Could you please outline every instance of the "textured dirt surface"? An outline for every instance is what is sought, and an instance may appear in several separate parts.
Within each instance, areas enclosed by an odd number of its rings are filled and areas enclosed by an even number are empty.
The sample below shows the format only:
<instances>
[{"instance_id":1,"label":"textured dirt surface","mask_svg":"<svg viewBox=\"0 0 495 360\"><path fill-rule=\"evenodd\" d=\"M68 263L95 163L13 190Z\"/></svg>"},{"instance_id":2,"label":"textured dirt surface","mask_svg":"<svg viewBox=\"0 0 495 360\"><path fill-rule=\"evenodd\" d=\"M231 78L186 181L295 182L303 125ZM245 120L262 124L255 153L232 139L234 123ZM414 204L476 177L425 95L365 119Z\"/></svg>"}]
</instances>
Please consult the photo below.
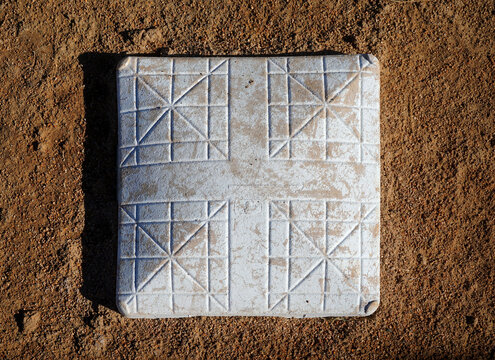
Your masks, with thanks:
<instances>
[{"instance_id":1,"label":"textured dirt surface","mask_svg":"<svg viewBox=\"0 0 495 360\"><path fill-rule=\"evenodd\" d=\"M165 358L279 358L307 357L350 358L405 358L452 357L493 358L495 354L495 251L495 6L493 1L269 1L263 7L256 2L175 1L110 4L98 1L5 1L0 4L0 288L0 358L72 358L76 357ZM335 53L374 53L381 61L382 216L381 221L381 305L377 312L368 318L335 319L201 318L166 320L127 320L115 311L116 234L115 159L116 140L115 65L125 54L244 55Z\"/></svg>"}]
</instances>

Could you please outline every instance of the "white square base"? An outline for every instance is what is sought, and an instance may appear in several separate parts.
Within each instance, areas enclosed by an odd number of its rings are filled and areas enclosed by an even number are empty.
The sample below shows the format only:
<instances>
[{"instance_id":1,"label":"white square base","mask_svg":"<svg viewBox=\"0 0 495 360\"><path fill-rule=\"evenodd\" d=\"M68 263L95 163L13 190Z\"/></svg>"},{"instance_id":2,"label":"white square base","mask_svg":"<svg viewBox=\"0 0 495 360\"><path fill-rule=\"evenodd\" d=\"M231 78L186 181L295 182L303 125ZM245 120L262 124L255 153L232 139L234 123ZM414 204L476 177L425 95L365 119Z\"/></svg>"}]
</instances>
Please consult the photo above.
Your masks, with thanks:
<instances>
[{"instance_id":1,"label":"white square base","mask_svg":"<svg viewBox=\"0 0 495 360\"><path fill-rule=\"evenodd\" d=\"M368 55L258 58L126 58L118 68L119 139L119 237L117 303L122 313L130 317L175 317L205 315L257 315L303 317L369 315L377 308L379 301L379 204L380 197L379 118L379 71L377 59Z\"/></svg>"}]
</instances>

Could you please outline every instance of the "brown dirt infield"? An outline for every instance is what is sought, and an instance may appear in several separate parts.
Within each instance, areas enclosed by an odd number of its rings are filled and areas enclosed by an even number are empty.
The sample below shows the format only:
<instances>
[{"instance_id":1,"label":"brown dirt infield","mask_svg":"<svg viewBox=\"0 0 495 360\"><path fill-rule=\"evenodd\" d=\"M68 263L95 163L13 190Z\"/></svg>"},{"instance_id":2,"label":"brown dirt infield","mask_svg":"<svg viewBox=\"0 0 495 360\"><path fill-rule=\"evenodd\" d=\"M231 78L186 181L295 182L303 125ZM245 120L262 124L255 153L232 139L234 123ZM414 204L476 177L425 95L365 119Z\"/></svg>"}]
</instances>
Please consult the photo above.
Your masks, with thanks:
<instances>
[{"instance_id":1,"label":"brown dirt infield","mask_svg":"<svg viewBox=\"0 0 495 360\"><path fill-rule=\"evenodd\" d=\"M5 358L219 358L495 358L495 233L495 1L432 1L424 0L324 1L205 1L195 0L123 2L18 0L0 2L0 357ZM116 231L115 165L116 141L115 65L125 54L184 55L238 55L315 54L332 53L374 53L381 62L381 150L382 154L381 243L381 304L378 312L367 318L289 319L265 318L199 318L162 320L127 320L115 311Z\"/></svg>"}]
</instances>

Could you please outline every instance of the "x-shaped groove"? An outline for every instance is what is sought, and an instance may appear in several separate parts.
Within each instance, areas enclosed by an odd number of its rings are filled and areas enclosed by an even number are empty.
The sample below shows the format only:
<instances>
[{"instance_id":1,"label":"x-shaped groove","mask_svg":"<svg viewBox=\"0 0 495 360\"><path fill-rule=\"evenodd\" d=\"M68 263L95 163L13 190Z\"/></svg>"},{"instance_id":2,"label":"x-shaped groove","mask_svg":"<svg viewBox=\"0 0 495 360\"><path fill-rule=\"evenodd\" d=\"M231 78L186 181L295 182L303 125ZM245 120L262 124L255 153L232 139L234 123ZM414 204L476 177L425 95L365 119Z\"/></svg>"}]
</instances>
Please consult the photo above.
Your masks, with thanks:
<instances>
[{"instance_id":1,"label":"x-shaped groove","mask_svg":"<svg viewBox=\"0 0 495 360\"><path fill-rule=\"evenodd\" d=\"M281 144L279 148L272 152L270 156L274 157L306 126L318 115L323 108L328 108L339 121L360 141L363 134L356 134L354 130L339 116L331 109L331 103L351 84L359 77L360 73L366 69L370 64L368 61L364 66L360 66L360 70L354 75L336 92L328 97L331 99L322 99L304 84L292 76L289 71L278 64L272 61L268 60L272 64L277 67L293 80L303 87L319 101L312 105L321 105L322 107L317 110L315 114L312 115L310 119L303 124L298 130L288 137L288 139ZM361 61L359 61L359 65L361 65ZM325 118L327 115L325 112Z\"/></svg>"},{"instance_id":2,"label":"x-shaped groove","mask_svg":"<svg viewBox=\"0 0 495 360\"><path fill-rule=\"evenodd\" d=\"M214 217L226 206L226 202L224 202L215 210L208 217L178 249L172 252L172 249L170 249L172 256L146 231L137 223L133 215L123 207L120 208L133 220L135 225L158 246L165 252L166 256L161 257L157 257L157 259L164 259L164 262L162 263L154 270L149 274L145 281L137 285L135 294L131 295L126 303L129 304L143 288L145 288L165 266L169 263L177 265L181 270L213 300L226 310L225 306L222 304L204 288L204 286L187 271L173 256L176 256L197 233ZM136 260L136 265L139 260L138 257Z\"/></svg>"},{"instance_id":3,"label":"x-shaped groove","mask_svg":"<svg viewBox=\"0 0 495 360\"><path fill-rule=\"evenodd\" d=\"M279 205L274 202L270 202L284 218L286 220L304 236L304 238L308 240L312 246L322 254L323 258L306 273L297 283L290 287L286 294L283 295L275 304L271 306L270 310L272 310L303 282L306 279L325 261L331 265L345 280L348 286L353 289L356 293L360 293L355 287L350 284L351 280L337 267L329 257L350 235L359 225L359 223L363 221L374 211L377 206L375 205L366 215L362 217L354 227L327 253L324 252L297 226L293 220L289 218L284 210L279 207ZM325 220L325 227L326 225L326 218Z\"/></svg>"},{"instance_id":4,"label":"x-shaped groove","mask_svg":"<svg viewBox=\"0 0 495 360\"><path fill-rule=\"evenodd\" d=\"M227 158L227 156L224 152L220 150L218 146L211 142L197 127L193 125L189 119L180 112L174 106L199 84L210 76L228 60L223 60L212 69L209 70L206 74L202 76L188 88L176 99L171 103L168 101L151 85L138 73L134 72L133 75L136 79L136 83L140 82L156 96L159 100L163 102L162 106L154 107L145 110L165 109L150 126L145 132L141 139L137 139L137 145L131 149L131 151L121 160L121 166L125 163L132 154L136 152L136 147L140 145L156 126L160 122L169 111L174 111L180 115L204 140L206 142L214 148L222 155ZM134 111L139 112L139 108Z\"/></svg>"}]
</instances>

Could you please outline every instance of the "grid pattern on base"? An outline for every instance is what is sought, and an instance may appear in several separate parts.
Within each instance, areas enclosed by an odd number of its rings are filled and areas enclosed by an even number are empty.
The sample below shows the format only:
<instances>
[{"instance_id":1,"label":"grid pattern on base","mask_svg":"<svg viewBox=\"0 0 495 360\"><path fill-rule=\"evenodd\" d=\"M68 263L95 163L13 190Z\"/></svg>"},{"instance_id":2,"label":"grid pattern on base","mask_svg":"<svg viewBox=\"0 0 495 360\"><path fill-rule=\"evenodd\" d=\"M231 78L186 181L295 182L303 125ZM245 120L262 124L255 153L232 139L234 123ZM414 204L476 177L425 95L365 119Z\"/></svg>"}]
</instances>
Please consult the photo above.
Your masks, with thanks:
<instances>
[{"instance_id":1,"label":"grid pattern on base","mask_svg":"<svg viewBox=\"0 0 495 360\"><path fill-rule=\"evenodd\" d=\"M336 301L355 304L356 312L363 306L363 302L376 295L377 288L374 284L378 282L379 270L379 204L362 202L290 200L277 200L269 202L268 249L268 260L267 267L268 277L267 308L274 312L302 311L315 313L329 311L328 304L335 305ZM371 273L370 268L375 268Z\"/></svg>"},{"instance_id":2,"label":"grid pattern on base","mask_svg":"<svg viewBox=\"0 0 495 360\"><path fill-rule=\"evenodd\" d=\"M121 131L119 137L120 167L162 164L172 162L206 161L225 160L229 158L229 130L228 81L229 61L225 59L197 59L193 62L172 58L158 71L152 67L153 61L149 59L132 58L131 70L120 74L118 80L119 92L128 94L125 101L120 103L119 110Z\"/></svg>"},{"instance_id":3,"label":"grid pattern on base","mask_svg":"<svg viewBox=\"0 0 495 360\"><path fill-rule=\"evenodd\" d=\"M153 309L159 312L183 313L200 309L205 312L229 311L229 256L228 225L229 203L224 201L185 201L183 202L163 202L121 205L120 210L119 251L119 272L133 274L124 282L119 282L118 294L119 302L128 306L131 311L138 313L142 307L148 310Z\"/></svg>"},{"instance_id":4,"label":"grid pattern on base","mask_svg":"<svg viewBox=\"0 0 495 360\"><path fill-rule=\"evenodd\" d=\"M368 126L378 119L378 84L376 72L371 70L372 64L363 56L358 56L343 61L337 57L317 57L309 59L291 58L271 58L266 61L266 67L269 158L275 160L324 160L330 162L351 162L378 163L379 147L375 126ZM376 119L370 123L370 118Z\"/></svg>"},{"instance_id":5,"label":"grid pattern on base","mask_svg":"<svg viewBox=\"0 0 495 360\"><path fill-rule=\"evenodd\" d=\"M370 315L379 303L379 173L379 70L377 61L371 55L256 58L127 58L118 69L119 117L119 249L117 301L122 313L132 317L175 317L203 315L337 316Z\"/></svg>"}]
</instances>

